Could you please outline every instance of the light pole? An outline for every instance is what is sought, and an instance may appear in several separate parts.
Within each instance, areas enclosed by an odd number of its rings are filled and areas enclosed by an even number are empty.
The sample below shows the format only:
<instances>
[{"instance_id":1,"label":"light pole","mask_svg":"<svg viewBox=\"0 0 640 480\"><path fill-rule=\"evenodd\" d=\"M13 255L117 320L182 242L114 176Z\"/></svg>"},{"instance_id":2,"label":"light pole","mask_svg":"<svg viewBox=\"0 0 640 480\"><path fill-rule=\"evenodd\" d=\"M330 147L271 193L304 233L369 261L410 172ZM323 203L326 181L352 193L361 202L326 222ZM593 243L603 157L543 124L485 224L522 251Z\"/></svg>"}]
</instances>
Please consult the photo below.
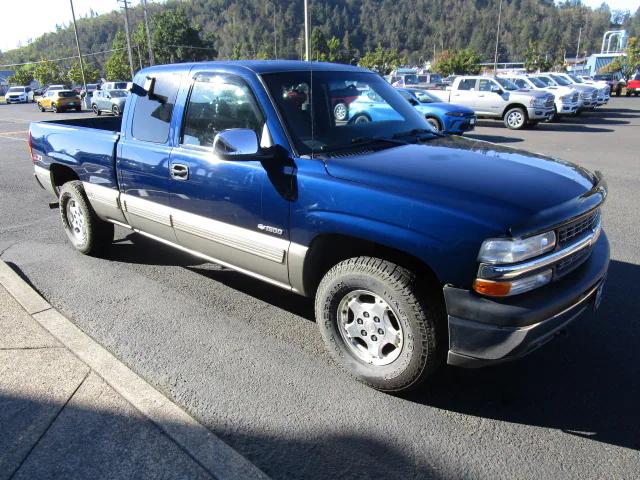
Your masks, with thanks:
<instances>
[{"instance_id":1,"label":"light pole","mask_svg":"<svg viewBox=\"0 0 640 480\"><path fill-rule=\"evenodd\" d=\"M75 15L73 4L73 0L70 0L70 3L74 28L75 38L76 42L81 73L84 91L87 92L86 83L83 60L82 58L80 46L78 33Z\"/></svg>"},{"instance_id":2,"label":"light pole","mask_svg":"<svg viewBox=\"0 0 640 480\"><path fill-rule=\"evenodd\" d=\"M579 32L577 47L576 56L574 66L574 68L577 68L578 63L579 51L580 51L581 35L582 27L580 27Z\"/></svg>"},{"instance_id":3,"label":"light pole","mask_svg":"<svg viewBox=\"0 0 640 480\"><path fill-rule=\"evenodd\" d=\"M150 65L154 65L155 63L154 55L152 47L151 37L149 25L148 21L147 6L147 0L142 0L144 18L144 22L147 40L148 45L149 61Z\"/></svg>"},{"instance_id":4,"label":"light pole","mask_svg":"<svg viewBox=\"0 0 640 480\"><path fill-rule=\"evenodd\" d=\"M309 30L310 26L309 15L308 0L304 0L304 10L305 24L304 22L305 28L305 61L309 61L310 59Z\"/></svg>"},{"instance_id":5,"label":"light pole","mask_svg":"<svg viewBox=\"0 0 640 480\"><path fill-rule=\"evenodd\" d=\"M498 74L497 73L497 69L498 51L501 22L501 20L502 0L500 0L499 7L498 23L497 27L496 42L495 46L494 65L494 75Z\"/></svg>"}]
</instances>

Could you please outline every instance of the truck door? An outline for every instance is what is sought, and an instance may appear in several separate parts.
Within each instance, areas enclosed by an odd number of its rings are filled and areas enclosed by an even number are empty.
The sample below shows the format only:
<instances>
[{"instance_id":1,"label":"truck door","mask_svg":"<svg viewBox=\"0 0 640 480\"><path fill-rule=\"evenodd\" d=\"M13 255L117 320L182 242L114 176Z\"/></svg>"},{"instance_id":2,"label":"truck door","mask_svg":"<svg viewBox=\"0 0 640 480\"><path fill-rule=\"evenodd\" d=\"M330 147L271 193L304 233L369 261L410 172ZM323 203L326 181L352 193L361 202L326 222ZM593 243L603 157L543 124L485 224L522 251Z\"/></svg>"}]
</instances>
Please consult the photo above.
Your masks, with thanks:
<instances>
[{"instance_id":1,"label":"truck door","mask_svg":"<svg viewBox=\"0 0 640 480\"><path fill-rule=\"evenodd\" d=\"M505 102L501 95L492 91L493 87L500 87L497 83L490 79L479 79L478 86L478 90L476 100L476 111L479 115L494 116L501 116Z\"/></svg>"},{"instance_id":2,"label":"truck door","mask_svg":"<svg viewBox=\"0 0 640 480\"><path fill-rule=\"evenodd\" d=\"M215 135L225 130L241 128L253 130L260 140L264 134L266 118L249 84L239 76L228 73L203 72L195 75L186 100L182 126L176 146L171 153L170 166L173 227L179 244L223 263L246 270L281 284L289 285L286 258L289 242L289 203L286 185L283 189L282 163L272 164L258 160L225 160L218 157L212 148Z\"/></svg>"},{"instance_id":3,"label":"truck door","mask_svg":"<svg viewBox=\"0 0 640 480\"><path fill-rule=\"evenodd\" d=\"M126 219L130 225L147 233L169 241L176 241L170 218L170 199L169 188L170 184L169 163L171 148L170 128L173 111L181 77L179 73L158 71L153 73L154 83L153 95L139 95L132 91L129 101L133 106L127 110L127 119L122 121L127 127L118 143L117 160L117 168L121 193L121 203ZM135 82L140 86L146 82L142 77Z\"/></svg>"}]
</instances>

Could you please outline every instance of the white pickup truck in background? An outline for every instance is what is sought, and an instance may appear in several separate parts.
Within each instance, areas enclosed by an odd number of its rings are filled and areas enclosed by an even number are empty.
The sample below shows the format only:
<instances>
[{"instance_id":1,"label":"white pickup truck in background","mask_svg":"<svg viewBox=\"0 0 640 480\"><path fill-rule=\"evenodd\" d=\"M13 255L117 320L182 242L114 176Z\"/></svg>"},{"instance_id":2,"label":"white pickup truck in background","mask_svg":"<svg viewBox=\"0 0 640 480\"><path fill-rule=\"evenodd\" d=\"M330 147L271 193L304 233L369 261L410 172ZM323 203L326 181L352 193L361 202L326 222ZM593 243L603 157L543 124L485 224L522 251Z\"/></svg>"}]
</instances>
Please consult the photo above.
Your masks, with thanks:
<instances>
[{"instance_id":1,"label":"white pickup truck in background","mask_svg":"<svg viewBox=\"0 0 640 480\"><path fill-rule=\"evenodd\" d=\"M517 74L505 74L499 76L517 85L520 89L525 90L543 91L554 95L555 107L554 114L554 118L564 115L569 115L574 116L581 105L580 98L580 94L577 90L570 87L560 86L549 86L540 79L532 76Z\"/></svg>"},{"instance_id":2,"label":"white pickup truck in background","mask_svg":"<svg viewBox=\"0 0 640 480\"><path fill-rule=\"evenodd\" d=\"M451 87L446 90L429 90L444 102L462 105L473 109L478 117L503 119L505 126L510 129L522 129L528 126L534 126L541 121L552 118L554 114L554 95L540 91L523 91L510 81L500 78L485 76L460 76L455 79Z\"/></svg>"}]
</instances>

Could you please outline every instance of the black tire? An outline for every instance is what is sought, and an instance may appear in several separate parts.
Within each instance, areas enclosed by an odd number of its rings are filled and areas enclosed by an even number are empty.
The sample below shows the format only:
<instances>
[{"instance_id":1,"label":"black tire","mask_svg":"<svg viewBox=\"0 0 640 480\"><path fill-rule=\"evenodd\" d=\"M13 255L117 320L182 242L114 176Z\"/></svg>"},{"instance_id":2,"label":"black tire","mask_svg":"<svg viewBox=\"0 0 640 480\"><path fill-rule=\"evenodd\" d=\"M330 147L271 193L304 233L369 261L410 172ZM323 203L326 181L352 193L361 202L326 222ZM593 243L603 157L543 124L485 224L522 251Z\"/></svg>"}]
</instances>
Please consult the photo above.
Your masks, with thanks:
<instances>
[{"instance_id":1,"label":"black tire","mask_svg":"<svg viewBox=\"0 0 640 480\"><path fill-rule=\"evenodd\" d=\"M93 112L96 116L100 116L102 112L101 111L97 106L98 105L93 104L92 106L92 110Z\"/></svg>"},{"instance_id":2,"label":"black tire","mask_svg":"<svg viewBox=\"0 0 640 480\"><path fill-rule=\"evenodd\" d=\"M334 107L334 116L336 120L341 121L346 121L348 118L348 106L343 102L338 102Z\"/></svg>"},{"instance_id":3,"label":"black tire","mask_svg":"<svg viewBox=\"0 0 640 480\"><path fill-rule=\"evenodd\" d=\"M53 104L52 105L53 111L56 113L60 113L61 111L61 110L55 103Z\"/></svg>"},{"instance_id":4,"label":"black tire","mask_svg":"<svg viewBox=\"0 0 640 480\"><path fill-rule=\"evenodd\" d=\"M504 123L507 128L514 130L519 130L523 129L527 126L528 120L527 112L523 108L519 107L512 107L505 113L504 118Z\"/></svg>"},{"instance_id":5,"label":"black tire","mask_svg":"<svg viewBox=\"0 0 640 480\"><path fill-rule=\"evenodd\" d=\"M64 230L75 249L86 255L96 255L112 243L114 236L114 225L99 218L91 206L84 191L81 181L71 181L66 183L61 187L59 197L59 208ZM80 218L80 223L70 218L73 214Z\"/></svg>"},{"instance_id":6,"label":"black tire","mask_svg":"<svg viewBox=\"0 0 640 480\"><path fill-rule=\"evenodd\" d=\"M75 107L75 111L77 112L81 112L81 107L79 106L77 107Z\"/></svg>"},{"instance_id":7,"label":"black tire","mask_svg":"<svg viewBox=\"0 0 640 480\"><path fill-rule=\"evenodd\" d=\"M112 114L117 117L120 116L121 113L118 106L117 105L113 105L112 108Z\"/></svg>"},{"instance_id":8,"label":"black tire","mask_svg":"<svg viewBox=\"0 0 640 480\"><path fill-rule=\"evenodd\" d=\"M45 112L46 108L39 104L38 103L38 108L39 108L41 112Z\"/></svg>"},{"instance_id":9,"label":"black tire","mask_svg":"<svg viewBox=\"0 0 640 480\"><path fill-rule=\"evenodd\" d=\"M442 132L443 128L441 122L435 117L431 116L427 116L425 117L428 123L438 132Z\"/></svg>"},{"instance_id":10,"label":"black tire","mask_svg":"<svg viewBox=\"0 0 640 480\"><path fill-rule=\"evenodd\" d=\"M354 124L363 123L367 123L371 122L371 118L366 114L362 113L358 114L356 114L349 122L349 123Z\"/></svg>"},{"instance_id":11,"label":"black tire","mask_svg":"<svg viewBox=\"0 0 640 480\"><path fill-rule=\"evenodd\" d=\"M425 381L442 363L440 345L444 344L446 334L440 336L441 326L445 324L443 303L434 286L431 295L426 285L418 281L416 275L404 268L385 260L371 257L357 257L340 262L328 271L319 284L315 299L315 311L317 323L324 341L333 359L358 380L378 390L397 393L411 390ZM379 352L384 353L385 348L391 345L393 356L387 364L374 365L358 356L355 338L348 344L346 328L341 325L346 313L349 321L346 325L364 324L355 328L369 329L369 341L385 341L373 337L377 332L385 335L384 329L389 327L388 321L394 321L399 328L400 348L385 342ZM379 307L377 301L389 308L386 322L370 323L381 320L374 313L361 313L367 320L353 318L352 311L338 310L352 294L358 301L361 296L371 298L366 304ZM368 351L366 347L360 347L364 353ZM378 355L377 360L386 360Z\"/></svg>"},{"instance_id":12,"label":"black tire","mask_svg":"<svg viewBox=\"0 0 640 480\"><path fill-rule=\"evenodd\" d=\"M631 91L627 90L625 94L628 98L629 97L631 96Z\"/></svg>"}]
</instances>

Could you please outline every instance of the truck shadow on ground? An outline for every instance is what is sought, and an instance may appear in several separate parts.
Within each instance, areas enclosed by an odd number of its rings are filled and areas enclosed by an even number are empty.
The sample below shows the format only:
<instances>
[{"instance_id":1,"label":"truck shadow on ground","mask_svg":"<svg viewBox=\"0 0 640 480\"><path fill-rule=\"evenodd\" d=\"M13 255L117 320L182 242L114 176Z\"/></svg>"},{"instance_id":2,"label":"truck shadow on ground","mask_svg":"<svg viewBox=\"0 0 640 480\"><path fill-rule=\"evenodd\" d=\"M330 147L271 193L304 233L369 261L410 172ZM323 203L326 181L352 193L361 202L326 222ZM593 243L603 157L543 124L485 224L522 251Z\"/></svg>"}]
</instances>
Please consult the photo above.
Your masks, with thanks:
<instances>
[{"instance_id":1,"label":"truck shadow on ground","mask_svg":"<svg viewBox=\"0 0 640 480\"><path fill-rule=\"evenodd\" d=\"M118 399L115 409L72 401L65 405L2 391L0 395L1 414L0 463L4 473L13 478L29 479L106 478L114 480L172 478L211 478L192 461L177 445L173 444L145 417L130 407L122 408ZM423 461L419 466L400 449L388 442L359 435L322 434L305 439L250 428L241 432L234 428L208 427L213 432L274 479L367 478L377 475L389 478L419 478L436 480L445 477ZM170 431L179 433L184 438L193 437L192 426L166 419L166 425Z\"/></svg>"},{"instance_id":2,"label":"truck shadow on ground","mask_svg":"<svg viewBox=\"0 0 640 480\"><path fill-rule=\"evenodd\" d=\"M538 131L540 132L547 131L568 132L601 133L613 132L614 130L608 128L594 127L586 125L590 122L580 123L568 123L568 120L562 120L558 122L546 123L540 123L535 127L522 130L522 132L533 132ZM478 121L478 126L483 127L489 127L499 129L508 129L502 122L488 120ZM501 140L491 140L501 144ZM600 124L607 124L603 122L593 122ZM473 133L468 136L477 137ZM495 136L499 138L501 136Z\"/></svg>"},{"instance_id":3,"label":"truck shadow on ground","mask_svg":"<svg viewBox=\"0 0 640 480\"><path fill-rule=\"evenodd\" d=\"M476 370L445 368L431 385L405 398L411 401L473 416L560 430L568 434L627 448L640 449L640 425L639 419L640 391L640 320L638 316L640 309L640 266L612 260L603 301L599 312L585 314L569 327L567 338L558 338L527 357L512 363Z\"/></svg>"}]
</instances>

